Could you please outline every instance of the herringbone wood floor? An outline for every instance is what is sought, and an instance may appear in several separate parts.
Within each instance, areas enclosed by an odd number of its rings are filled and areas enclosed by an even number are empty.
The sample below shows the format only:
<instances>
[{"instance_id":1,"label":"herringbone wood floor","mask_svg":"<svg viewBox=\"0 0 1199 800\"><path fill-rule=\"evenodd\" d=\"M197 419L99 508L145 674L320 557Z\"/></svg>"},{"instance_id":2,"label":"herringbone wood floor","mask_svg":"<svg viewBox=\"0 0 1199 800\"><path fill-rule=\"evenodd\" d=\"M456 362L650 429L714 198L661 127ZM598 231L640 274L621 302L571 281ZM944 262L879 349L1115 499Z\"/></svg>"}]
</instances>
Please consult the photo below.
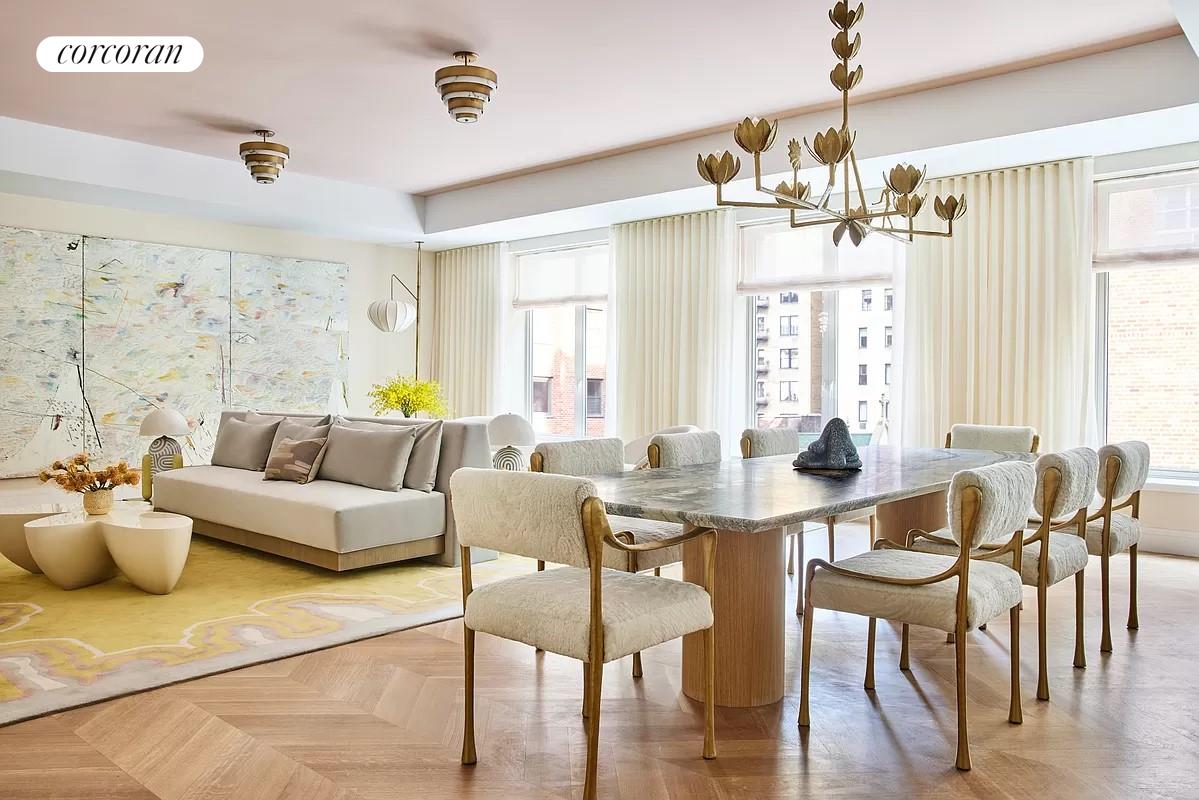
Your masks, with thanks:
<instances>
[{"instance_id":1,"label":"herringbone wood floor","mask_svg":"<svg viewBox=\"0 0 1199 800\"><path fill-rule=\"evenodd\" d=\"M913 629L912 673L897 671L897 632L881 624L875 694L862 690L866 620L819 611L815 622L812 727L804 736L797 729L799 624L791 617L787 699L777 705L754 710L721 710L717 719L719 759L703 762L700 708L680 694L679 644L674 642L645 653L645 678L634 682L627 659L606 668L601 729L601 796L608 798L792 798L796 797L1063 798L1199 798L1199 687L1194 666L1199 643L1199 562L1146 555L1142 560L1140 632L1124 630L1127 558L1116 560L1114 654L1098 655L1098 564L1088 570L1088 669L1071 668L1072 581L1050 591L1052 703L1035 701L1035 594L1028 592L1022 626L1024 725L1006 723L1008 630L1005 620L969 637L972 773L954 771L953 655L941 632ZM579 663L481 635L478 642L478 766L461 768L462 663L460 622L454 621L219 675L0 729L0 798L158 798L178 800L209 798L419 798L568 798L580 796L584 756ZM865 535L848 535L839 549L864 547Z\"/></svg>"}]
</instances>

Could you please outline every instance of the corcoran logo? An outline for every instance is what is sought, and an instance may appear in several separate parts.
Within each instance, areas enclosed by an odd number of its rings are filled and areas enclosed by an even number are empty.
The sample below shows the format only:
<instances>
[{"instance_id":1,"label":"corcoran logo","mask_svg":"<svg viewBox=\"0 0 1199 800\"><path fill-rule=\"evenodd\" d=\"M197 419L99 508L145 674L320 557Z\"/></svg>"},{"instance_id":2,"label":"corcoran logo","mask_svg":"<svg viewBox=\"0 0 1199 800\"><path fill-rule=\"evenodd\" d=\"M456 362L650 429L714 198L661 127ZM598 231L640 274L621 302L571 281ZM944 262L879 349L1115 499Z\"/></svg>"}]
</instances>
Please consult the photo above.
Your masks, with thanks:
<instances>
[{"instance_id":1,"label":"corcoran logo","mask_svg":"<svg viewBox=\"0 0 1199 800\"><path fill-rule=\"evenodd\" d=\"M195 38L186 36L51 36L42 40L37 49L37 61L44 70L51 72L191 72L198 68L204 59L203 47Z\"/></svg>"}]
</instances>

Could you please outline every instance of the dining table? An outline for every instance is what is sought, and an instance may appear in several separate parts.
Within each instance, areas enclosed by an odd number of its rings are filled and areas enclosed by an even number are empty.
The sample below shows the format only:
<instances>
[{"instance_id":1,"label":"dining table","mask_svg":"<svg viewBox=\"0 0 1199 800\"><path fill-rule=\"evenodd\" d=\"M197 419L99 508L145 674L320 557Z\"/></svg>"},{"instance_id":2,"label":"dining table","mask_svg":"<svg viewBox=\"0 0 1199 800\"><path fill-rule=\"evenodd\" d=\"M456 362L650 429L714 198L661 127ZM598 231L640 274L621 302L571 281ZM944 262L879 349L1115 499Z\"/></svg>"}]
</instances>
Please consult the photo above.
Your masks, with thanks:
<instances>
[{"instance_id":1,"label":"dining table","mask_svg":"<svg viewBox=\"0 0 1199 800\"><path fill-rule=\"evenodd\" d=\"M786 613L785 537L789 526L873 507L876 535L903 545L908 529L936 530L947 526L947 490L955 473L1006 461L1035 459L1030 453L981 450L901 447L882 445L860 447L861 469L852 471L803 471L793 468L791 455L730 460L686 466L637 470L590 477L609 514L678 523L687 529L710 528L718 532L712 593L716 658L715 703L730 707L752 707L773 704L783 698L786 650ZM700 633L684 637L682 663L684 693L695 700L703 700L703 647ZM696 541L683 548L683 579L703 583L702 552Z\"/></svg>"}]
</instances>

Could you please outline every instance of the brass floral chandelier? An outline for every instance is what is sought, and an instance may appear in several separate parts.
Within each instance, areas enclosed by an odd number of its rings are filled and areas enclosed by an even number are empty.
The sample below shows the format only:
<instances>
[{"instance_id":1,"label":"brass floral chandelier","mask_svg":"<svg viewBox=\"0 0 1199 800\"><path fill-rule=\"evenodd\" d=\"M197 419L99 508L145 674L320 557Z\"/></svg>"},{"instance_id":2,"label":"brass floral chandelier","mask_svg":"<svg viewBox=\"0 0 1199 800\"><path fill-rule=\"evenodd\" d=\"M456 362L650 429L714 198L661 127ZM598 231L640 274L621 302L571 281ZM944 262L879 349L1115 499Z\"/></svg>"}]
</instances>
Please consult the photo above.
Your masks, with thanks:
<instances>
[{"instance_id":1,"label":"brass floral chandelier","mask_svg":"<svg viewBox=\"0 0 1199 800\"><path fill-rule=\"evenodd\" d=\"M872 205L867 202L854 150L857 132L849 126L849 95L862 81L863 67L850 67L861 46L861 33L850 38L850 31L863 19L863 3L852 10L845 0L839 0L829 12L829 18L838 32L830 44L839 61L828 77L842 95L842 126L815 133L811 142L791 139L786 146L792 171L792 182L782 181L773 190L762 185L761 154L773 147L779 121L745 117L734 129L734 139L741 149L753 156L755 190L774 198L774 203L724 200L721 189L739 173L741 161L730 152L697 156L697 170L704 181L715 185L717 206L790 209L790 224L793 229L834 223L833 240L837 245L847 233L855 247L870 233L879 233L909 243L917 236L952 237L954 221L966 214L966 196L934 197L933 208L937 216L946 222L946 231L916 229L914 221L928 197L919 193L926 171L901 162L883 175L885 186L877 203ZM818 164L828 167L827 185L817 198L813 198L811 184L798 181L804 149ZM843 209L829 206L840 166L843 176ZM797 211L819 212L820 217L799 219ZM856 187L857 203L853 202L850 174Z\"/></svg>"}]
</instances>

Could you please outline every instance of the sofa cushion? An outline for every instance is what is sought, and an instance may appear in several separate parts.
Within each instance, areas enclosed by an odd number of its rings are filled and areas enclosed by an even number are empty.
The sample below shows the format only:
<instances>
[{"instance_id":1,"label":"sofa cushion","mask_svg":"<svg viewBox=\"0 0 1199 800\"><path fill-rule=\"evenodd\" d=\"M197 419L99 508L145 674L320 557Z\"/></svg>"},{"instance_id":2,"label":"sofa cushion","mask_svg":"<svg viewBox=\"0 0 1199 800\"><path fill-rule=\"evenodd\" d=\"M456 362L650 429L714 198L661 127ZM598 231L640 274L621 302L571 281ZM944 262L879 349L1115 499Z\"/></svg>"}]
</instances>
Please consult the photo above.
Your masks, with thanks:
<instances>
[{"instance_id":1,"label":"sofa cushion","mask_svg":"<svg viewBox=\"0 0 1199 800\"><path fill-rule=\"evenodd\" d=\"M415 439L415 429L397 426L388 429L366 430L334 424L330 430L327 448L318 474L319 478L388 491L401 490L407 465Z\"/></svg>"},{"instance_id":2,"label":"sofa cushion","mask_svg":"<svg viewBox=\"0 0 1199 800\"><path fill-rule=\"evenodd\" d=\"M218 431L211 460L213 465L263 472L268 459L275 434L280 423L276 422L254 424L230 417L223 419Z\"/></svg>"},{"instance_id":3,"label":"sofa cushion","mask_svg":"<svg viewBox=\"0 0 1199 800\"><path fill-rule=\"evenodd\" d=\"M257 472L218 466L192 466L161 473L154 480L154 506L159 509L340 553L344 553L384 545L433 537L445 533L445 495L411 490L383 491L356 485L319 479L307 484L264 480Z\"/></svg>"},{"instance_id":4,"label":"sofa cushion","mask_svg":"<svg viewBox=\"0 0 1199 800\"><path fill-rule=\"evenodd\" d=\"M396 422L388 423L351 420L339 416L336 421L337 425L365 430L394 430L398 424L414 429L415 439L403 480L403 487L429 492L433 490L436 482L444 424L443 420L432 420L420 422Z\"/></svg>"},{"instance_id":5,"label":"sofa cushion","mask_svg":"<svg viewBox=\"0 0 1199 800\"><path fill-rule=\"evenodd\" d=\"M311 424L306 420L298 420L283 419L279 423L271 445L271 456L275 453L283 439L288 438L297 441L319 438L327 438L331 425L327 424Z\"/></svg>"}]
</instances>

